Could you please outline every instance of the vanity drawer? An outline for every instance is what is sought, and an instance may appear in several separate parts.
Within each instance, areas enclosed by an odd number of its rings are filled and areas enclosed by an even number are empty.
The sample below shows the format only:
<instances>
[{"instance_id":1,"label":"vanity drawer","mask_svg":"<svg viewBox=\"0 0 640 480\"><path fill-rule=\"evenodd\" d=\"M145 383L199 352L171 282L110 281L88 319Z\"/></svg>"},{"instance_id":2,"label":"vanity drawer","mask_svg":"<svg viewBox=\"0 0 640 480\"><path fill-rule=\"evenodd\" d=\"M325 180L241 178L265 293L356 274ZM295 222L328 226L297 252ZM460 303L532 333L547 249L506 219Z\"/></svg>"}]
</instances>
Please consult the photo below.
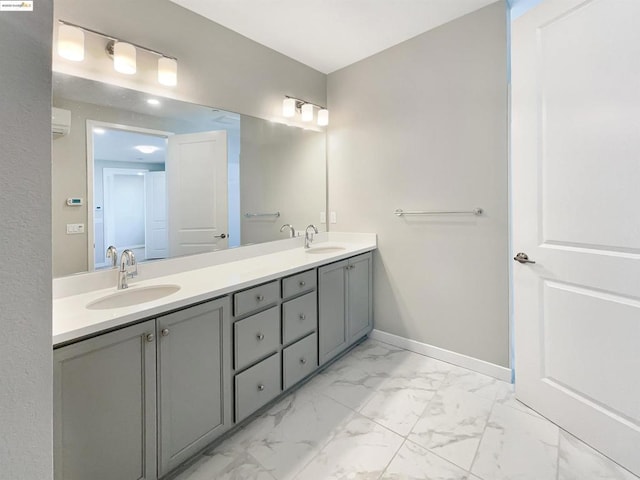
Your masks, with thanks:
<instances>
[{"instance_id":1,"label":"vanity drawer","mask_svg":"<svg viewBox=\"0 0 640 480\"><path fill-rule=\"evenodd\" d=\"M314 269L296 274L283 279L282 282L283 298L286 299L303 292L310 291L316 288L317 279L316 270Z\"/></svg>"},{"instance_id":2,"label":"vanity drawer","mask_svg":"<svg viewBox=\"0 0 640 480\"><path fill-rule=\"evenodd\" d=\"M235 416L236 422L239 422L280 394L281 390L281 381L280 354L277 353L273 355L247 370L235 376Z\"/></svg>"},{"instance_id":3,"label":"vanity drawer","mask_svg":"<svg viewBox=\"0 0 640 480\"><path fill-rule=\"evenodd\" d=\"M313 372L317 366L317 336L315 333L306 337L283 350L283 365L284 387L285 390L289 388Z\"/></svg>"},{"instance_id":4,"label":"vanity drawer","mask_svg":"<svg viewBox=\"0 0 640 480\"><path fill-rule=\"evenodd\" d=\"M280 326L279 309L277 306L265 311L236 322L233 324L234 332L234 363L236 370L241 369L277 350L280 343Z\"/></svg>"},{"instance_id":5,"label":"vanity drawer","mask_svg":"<svg viewBox=\"0 0 640 480\"><path fill-rule=\"evenodd\" d=\"M269 283L257 286L241 292L234 294L234 316L240 316L277 302L280 297L279 281L274 281Z\"/></svg>"},{"instance_id":6,"label":"vanity drawer","mask_svg":"<svg viewBox=\"0 0 640 480\"><path fill-rule=\"evenodd\" d=\"M317 326L317 297L316 292L312 292L284 303L283 306L283 343L287 344L315 330Z\"/></svg>"}]
</instances>

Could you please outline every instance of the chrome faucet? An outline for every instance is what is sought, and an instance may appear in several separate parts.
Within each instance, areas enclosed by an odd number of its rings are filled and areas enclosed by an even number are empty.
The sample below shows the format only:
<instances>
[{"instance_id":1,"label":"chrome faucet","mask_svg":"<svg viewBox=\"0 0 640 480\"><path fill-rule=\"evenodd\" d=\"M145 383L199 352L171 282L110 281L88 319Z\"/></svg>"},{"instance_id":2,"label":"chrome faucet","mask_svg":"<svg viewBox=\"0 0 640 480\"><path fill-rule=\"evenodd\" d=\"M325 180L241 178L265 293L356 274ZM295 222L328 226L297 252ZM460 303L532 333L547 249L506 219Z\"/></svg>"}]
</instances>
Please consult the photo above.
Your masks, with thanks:
<instances>
[{"instance_id":1,"label":"chrome faucet","mask_svg":"<svg viewBox=\"0 0 640 480\"><path fill-rule=\"evenodd\" d=\"M285 228L289 228L289 237L291 238L295 237L296 233L294 227L290 224L285 224L280 228L280 232L282 232Z\"/></svg>"},{"instance_id":2,"label":"chrome faucet","mask_svg":"<svg viewBox=\"0 0 640 480\"><path fill-rule=\"evenodd\" d=\"M137 275L137 265L134 253L129 249L125 249L122 253L121 257L119 274L117 288L119 290L128 288L128 278L132 278Z\"/></svg>"},{"instance_id":3,"label":"chrome faucet","mask_svg":"<svg viewBox=\"0 0 640 480\"><path fill-rule=\"evenodd\" d=\"M305 243L304 247L308 249L313 241L313 237L314 233L318 235L318 229L313 224L309 224L305 230ZM312 231L311 232L308 230L312 229Z\"/></svg>"},{"instance_id":4,"label":"chrome faucet","mask_svg":"<svg viewBox=\"0 0 640 480\"><path fill-rule=\"evenodd\" d=\"M112 268L117 268L117 250L115 246L111 245L107 248L106 253L106 257L112 260Z\"/></svg>"}]
</instances>

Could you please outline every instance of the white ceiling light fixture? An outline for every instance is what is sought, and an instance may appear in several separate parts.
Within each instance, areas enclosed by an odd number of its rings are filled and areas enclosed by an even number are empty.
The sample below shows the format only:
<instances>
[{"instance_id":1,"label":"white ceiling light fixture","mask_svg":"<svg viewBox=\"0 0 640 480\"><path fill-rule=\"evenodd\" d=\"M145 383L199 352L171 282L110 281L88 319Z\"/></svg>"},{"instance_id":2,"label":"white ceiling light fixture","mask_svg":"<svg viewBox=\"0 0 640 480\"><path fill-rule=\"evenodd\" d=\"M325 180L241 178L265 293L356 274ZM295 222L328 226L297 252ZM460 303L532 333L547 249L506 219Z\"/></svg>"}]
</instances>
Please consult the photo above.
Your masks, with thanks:
<instances>
[{"instance_id":1,"label":"white ceiling light fixture","mask_svg":"<svg viewBox=\"0 0 640 480\"><path fill-rule=\"evenodd\" d=\"M158 106L159 106L161 102L157 99L153 98L150 98L146 100L149 105Z\"/></svg>"},{"instance_id":2,"label":"white ceiling light fixture","mask_svg":"<svg viewBox=\"0 0 640 480\"><path fill-rule=\"evenodd\" d=\"M309 122L313 120L314 112L314 107L319 109L318 111L317 126L328 126L328 110L324 107L305 100L289 96L285 96L283 103L283 116L289 118L295 117L296 113L300 113L302 122Z\"/></svg>"},{"instance_id":3,"label":"white ceiling light fixture","mask_svg":"<svg viewBox=\"0 0 640 480\"><path fill-rule=\"evenodd\" d=\"M177 86L177 59L161 56L158 60L158 82L163 85L170 86Z\"/></svg>"},{"instance_id":4,"label":"white ceiling light fixture","mask_svg":"<svg viewBox=\"0 0 640 480\"><path fill-rule=\"evenodd\" d=\"M110 35L62 20L58 20L59 24L58 33L58 53L61 57L76 61L84 61L84 34L87 32L109 40L106 46L106 53L113 58L115 70L123 74L132 75L137 72L137 51L140 50L158 56L158 70L157 77L160 84L168 86L177 86L177 73L178 63L176 58L134 43L124 41Z\"/></svg>"},{"instance_id":5,"label":"white ceiling light fixture","mask_svg":"<svg viewBox=\"0 0 640 480\"><path fill-rule=\"evenodd\" d=\"M140 152L146 154L150 154L154 153L159 150L160 150L160 147L149 145L138 145L133 148Z\"/></svg>"},{"instance_id":6,"label":"white ceiling light fixture","mask_svg":"<svg viewBox=\"0 0 640 480\"><path fill-rule=\"evenodd\" d=\"M84 60L84 33L82 29L70 25L62 24L58 28L58 37L57 50L59 55L64 58L69 60L78 62Z\"/></svg>"}]
</instances>

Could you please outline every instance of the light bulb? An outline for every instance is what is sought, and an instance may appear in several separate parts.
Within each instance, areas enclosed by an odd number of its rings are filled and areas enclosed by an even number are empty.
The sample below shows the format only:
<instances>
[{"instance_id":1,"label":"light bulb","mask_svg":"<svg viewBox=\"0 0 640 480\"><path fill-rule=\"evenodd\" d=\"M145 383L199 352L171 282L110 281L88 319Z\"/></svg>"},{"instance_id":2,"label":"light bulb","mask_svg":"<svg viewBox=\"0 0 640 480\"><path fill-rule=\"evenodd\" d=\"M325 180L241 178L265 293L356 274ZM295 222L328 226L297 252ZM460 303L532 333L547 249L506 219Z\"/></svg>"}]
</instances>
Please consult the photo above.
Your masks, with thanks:
<instances>
[{"instance_id":1,"label":"light bulb","mask_svg":"<svg viewBox=\"0 0 640 480\"><path fill-rule=\"evenodd\" d=\"M123 42L118 41L114 45L113 49L114 69L120 73L129 74L136 74L136 50L133 45Z\"/></svg>"},{"instance_id":2,"label":"light bulb","mask_svg":"<svg viewBox=\"0 0 640 480\"><path fill-rule=\"evenodd\" d=\"M163 85L170 86L177 86L177 62L175 59L164 57L160 57L158 60L158 82Z\"/></svg>"},{"instance_id":3,"label":"light bulb","mask_svg":"<svg viewBox=\"0 0 640 480\"><path fill-rule=\"evenodd\" d=\"M282 116L290 118L295 116L296 104L296 100L292 98L285 98L283 102Z\"/></svg>"},{"instance_id":4,"label":"light bulb","mask_svg":"<svg viewBox=\"0 0 640 480\"><path fill-rule=\"evenodd\" d=\"M313 106L314 105L307 103L302 106L301 111L302 115L301 116L302 121L307 122L312 121L313 119Z\"/></svg>"},{"instance_id":5,"label":"light bulb","mask_svg":"<svg viewBox=\"0 0 640 480\"><path fill-rule=\"evenodd\" d=\"M320 126L327 126L329 122L329 111L326 109L320 109L318 112L317 120L317 124Z\"/></svg>"},{"instance_id":6,"label":"light bulb","mask_svg":"<svg viewBox=\"0 0 640 480\"><path fill-rule=\"evenodd\" d=\"M73 61L82 61L84 58L84 32L79 28L68 25L60 24L58 30L58 39L57 50L59 55L64 58Z\"/></svg>"}]
</instances>

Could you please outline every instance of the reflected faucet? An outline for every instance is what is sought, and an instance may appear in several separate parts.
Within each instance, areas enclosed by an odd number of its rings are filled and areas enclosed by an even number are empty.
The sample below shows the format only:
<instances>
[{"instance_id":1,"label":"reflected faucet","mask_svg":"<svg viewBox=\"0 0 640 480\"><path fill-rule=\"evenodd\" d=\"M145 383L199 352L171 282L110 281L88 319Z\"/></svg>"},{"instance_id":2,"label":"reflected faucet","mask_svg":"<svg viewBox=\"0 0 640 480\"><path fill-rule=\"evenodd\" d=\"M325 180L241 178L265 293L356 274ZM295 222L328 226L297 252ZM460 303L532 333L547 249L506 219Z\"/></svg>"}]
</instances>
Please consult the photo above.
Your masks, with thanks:
<instances>
[{"instance_id":1,"label":"reflected faucet","mask_svg":"<svg viewBox=\"0 0 640 480\"><path fill-rule=\"evenodd\" d=\"M128 278L134 278L137 274L137 265L134 253L129 249L125 249L122 253L121 257L119 274L117 288L119 290L128 288Z\"/></svg>"},{"instance_id":2,"label":"reflected faucet","mask_svg":"<svg viewBox=\"0 0 640 480\"><path fill-rule=\"evenodd\" d=\"M285 224L280 228L280 232L282 232L285 228L289 228L289 237L291 238L295 237L296 233L294 227L290 224Z\"/></svg>"},{"instance_id":3,"label":"reflected faucet","mask_svg":"<svg viewBox=\"0 0 640 480\"><path fill-rule=\"evenodd\" d=\"M305 230L305 243L304 247L308 249L313 241L313 237L314 233L318 235L318 229L313 224L309 224ZM312 229L312 231L311 232L308 230Z\"/></svg>"},{"instance_id":4,"label":"reflected faucet","mask_svg":"<svg viewBox=\"0 0 640 480\"><path fill-rule=\"evenodd\" d=\"M106 253L106 257L112 260L112 268L117 268L117 250L115 246L111 245L107 248Z\"/></svg>"}]
</instances>

